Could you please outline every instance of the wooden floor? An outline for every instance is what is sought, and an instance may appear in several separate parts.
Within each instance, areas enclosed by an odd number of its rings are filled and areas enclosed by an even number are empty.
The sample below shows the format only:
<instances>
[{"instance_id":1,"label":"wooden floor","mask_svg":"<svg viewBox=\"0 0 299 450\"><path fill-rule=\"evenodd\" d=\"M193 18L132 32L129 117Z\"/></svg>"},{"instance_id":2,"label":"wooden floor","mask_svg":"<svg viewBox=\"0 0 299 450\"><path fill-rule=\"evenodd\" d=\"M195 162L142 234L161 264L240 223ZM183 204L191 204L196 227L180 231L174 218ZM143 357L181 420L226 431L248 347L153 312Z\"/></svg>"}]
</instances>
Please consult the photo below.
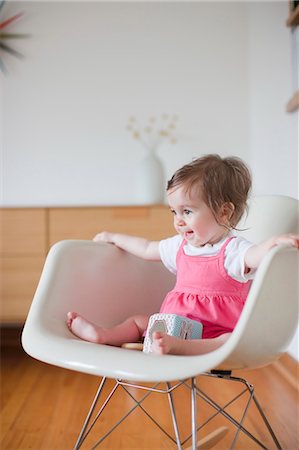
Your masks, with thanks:
<instances>
[{"instance_id":1,"label":"wooden floor","mask_svg":"<svg viewBox=\"0 0 299 450\"><path fill-rule=\"evenodd\" d=\"M21 349L2 349L1 356L1 433L0 446L1 450L72 450L92 399L100 380L95 377L61 369L36 361L25 355ZM288 381L282 374L281 368L277 366L269 366L263 369L247 372L239 372L234 375L246 377L255 387L258 398L280 441L283 450L295 450L299 448L298 422L299 412L298 392L294 383ZM98 448L103 449L132 450L154 450L173 449L177 447L155 427L142 411L138 408ZM105 430L116 421L122 412L127 410L132 402L121 388L116 398L111 399L109 415L105 412L100 421L93 429L82 448L90 450L97 441L101 431ZM198 377L197 384L215 398L222 405L229 401L230 395L239 389L234 383L221 380L212 380L207 377ZM162 424L172 433L167 396L159 394L152 394L143 404L156 417L160 416ZM189 403L190 391L185 388L180 388L175 394L175 403L179 408L179 421L183 437L188 435L190 422ZM253 404L245 423L246 427L262 440L269 449L275 448ZM198 432L200 438L219 426L227 425L230 431L215 448L219 450L229 449L233 436L234 426L224 418L218 417ZM261 448L241 432L235 448L247 450ZM198 399L198 420L201 421L213 412L211 408ZM228 408L229 412L238 418L244 401L240 399L235 405ZM183 447L190 445L190 440Z\"/></svg>"}]
</instances>

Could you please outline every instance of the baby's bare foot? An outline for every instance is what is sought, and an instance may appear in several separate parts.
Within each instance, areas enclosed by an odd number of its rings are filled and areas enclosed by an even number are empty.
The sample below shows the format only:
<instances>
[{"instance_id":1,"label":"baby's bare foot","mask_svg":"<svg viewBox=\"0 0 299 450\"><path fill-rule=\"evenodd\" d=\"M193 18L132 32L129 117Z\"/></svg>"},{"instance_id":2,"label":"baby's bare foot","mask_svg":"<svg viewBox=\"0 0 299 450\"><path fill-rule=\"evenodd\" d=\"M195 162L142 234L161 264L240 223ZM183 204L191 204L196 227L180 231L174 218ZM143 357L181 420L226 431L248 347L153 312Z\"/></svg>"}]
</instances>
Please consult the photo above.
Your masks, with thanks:
<instances>
[{"instance_id":1,"label":"baby's bare foot","mask_svg":"<svg viewBox=\"0 0 299 450\"><path fill-rule=\"evenodd\" d=\"M71 328L73 320L79 315L75 312L68 312L67 315L67 322L66 320L67 325L71 332Z\"/></svg>"},{"instance_id":2,"label":"baby's bare foot","mask_svg":"<svg viewBox=\"0 0 299 450\"><path fill-rule=\"evenodd\" d=\"M181 340L178 338L174 336L172 336L162 332L155 332L154 334L153 332L152 353L160 355L172 353L177 353L178 348Z\"/></svg>"},{"instance_id":3,"label":"baby's bare foot","mask_svg":"<svg viewBox=\"0 0 299 450\"><path fill-rule=\"evenodd\" d=\"M101 333L102 329L96 325L81 316L75 312L69 312L67 315L67 319L66 323L71 332L78 337L84 340L95 343L103 343L103 338Z\"/></svg>"}]
</instances>

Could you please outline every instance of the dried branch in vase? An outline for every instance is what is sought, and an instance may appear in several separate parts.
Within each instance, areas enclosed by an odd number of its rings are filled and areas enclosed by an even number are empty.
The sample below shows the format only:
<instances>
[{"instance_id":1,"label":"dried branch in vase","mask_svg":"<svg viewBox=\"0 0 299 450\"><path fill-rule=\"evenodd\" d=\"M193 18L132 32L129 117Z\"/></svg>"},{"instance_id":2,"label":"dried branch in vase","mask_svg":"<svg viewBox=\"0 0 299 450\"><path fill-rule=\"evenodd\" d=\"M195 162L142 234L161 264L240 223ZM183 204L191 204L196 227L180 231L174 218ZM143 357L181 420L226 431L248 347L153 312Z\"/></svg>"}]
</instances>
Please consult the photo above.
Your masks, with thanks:
<instances>
[{"instance_id":1,"label":"dried branch in vase","mask_svg":"<svg viewBox=\"0 0 299 450\"><path fill-rule=\"evenodd\" d=\"M177 115L162 114L161 116L153 116L149 117L146 123L142 126L135 117L130 117L128 121L127 129L135 140L138 140L150 153L155 153L162 142L167 141L172 144L176 144L177 140L176 133L178 119Z\"/></svg>"}]
</instances>

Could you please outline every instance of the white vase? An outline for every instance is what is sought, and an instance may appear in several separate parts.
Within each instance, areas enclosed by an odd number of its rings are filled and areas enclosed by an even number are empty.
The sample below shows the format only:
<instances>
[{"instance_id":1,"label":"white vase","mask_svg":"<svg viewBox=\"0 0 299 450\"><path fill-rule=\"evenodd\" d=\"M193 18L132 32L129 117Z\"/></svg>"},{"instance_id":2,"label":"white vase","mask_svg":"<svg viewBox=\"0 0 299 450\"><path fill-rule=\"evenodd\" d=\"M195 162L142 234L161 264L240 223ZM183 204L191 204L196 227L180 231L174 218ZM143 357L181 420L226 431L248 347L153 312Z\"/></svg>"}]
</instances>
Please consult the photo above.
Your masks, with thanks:
<instances>
[{"instance_id":1,"label":"white vase","mask_svg":"<svg viewBox=\"0 0 299 450\"><path fill-rule=\"evenodd\" d=\"M153 153L149 153L139 164L137 168L136 177L136 196L139 204L159 204L164 203L165 188L164 177L164 173L163 166L161 162L157 156Z\"/></svg>"}]
</instances>

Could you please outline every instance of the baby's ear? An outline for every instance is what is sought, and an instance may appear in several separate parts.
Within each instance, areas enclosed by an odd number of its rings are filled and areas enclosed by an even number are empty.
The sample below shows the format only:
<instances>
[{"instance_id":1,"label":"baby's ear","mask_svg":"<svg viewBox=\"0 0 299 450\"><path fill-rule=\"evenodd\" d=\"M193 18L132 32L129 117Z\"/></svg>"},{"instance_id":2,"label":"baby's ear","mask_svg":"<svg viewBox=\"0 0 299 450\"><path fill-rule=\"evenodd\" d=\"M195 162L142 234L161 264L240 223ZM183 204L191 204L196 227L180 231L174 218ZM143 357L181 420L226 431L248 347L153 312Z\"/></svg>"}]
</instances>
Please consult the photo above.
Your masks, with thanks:
<instances>
[{"instance_id":1,"label":"baby's ear","mask_svg":"<svg viewBox=\"0 0 299 450\"><path fill-rule=\"evenodd\" d=\"M232 217L234 213L235 208L234 204L230 202L225 202L221 207L220 211L220 215L222 219L227 219L229 222Z\"/></svg>"}]
</instances>

